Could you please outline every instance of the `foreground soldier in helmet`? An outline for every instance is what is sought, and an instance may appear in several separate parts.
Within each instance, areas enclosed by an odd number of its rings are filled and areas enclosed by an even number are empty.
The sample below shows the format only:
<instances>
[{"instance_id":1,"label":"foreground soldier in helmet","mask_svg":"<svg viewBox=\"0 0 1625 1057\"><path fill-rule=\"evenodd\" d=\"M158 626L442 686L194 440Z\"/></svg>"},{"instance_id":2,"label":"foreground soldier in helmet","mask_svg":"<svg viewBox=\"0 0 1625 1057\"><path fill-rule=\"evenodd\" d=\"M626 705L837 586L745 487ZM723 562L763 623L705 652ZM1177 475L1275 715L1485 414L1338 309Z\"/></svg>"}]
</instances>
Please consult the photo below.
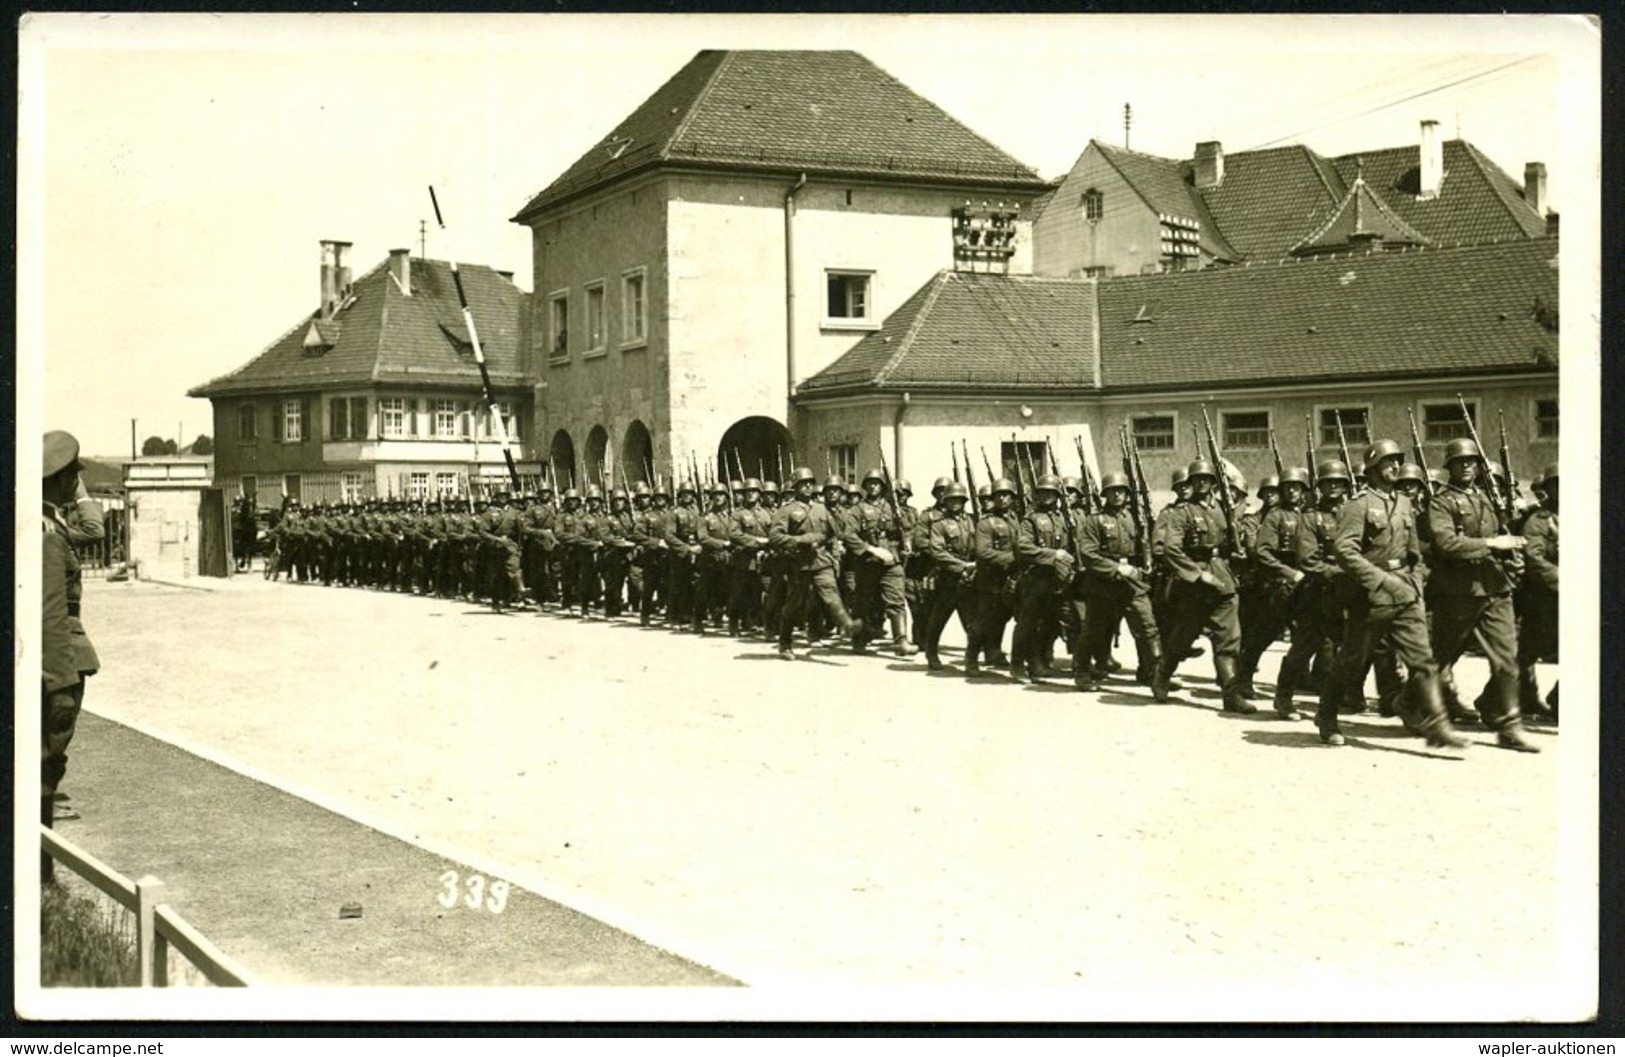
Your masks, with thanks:
<instances>
[{"instance_id":1,"label":"foreground soldier in helmet","mask_svg":"<svg viewBox=\"0 0 1625 1057\"><path fill-rule=\"evenodd\" d=\"M836 582L836 554L841 535L828 505L814 500L818 482L809 468L797 468L792 477L793 497L774 512L769 531L770 547L785 558L789 578L787 595L779 623L777 651L781 658L792 659L795 628L815 605L849 638L855 638L858 628L841 602Z\"/></svg>"},{"instance_id":2,"label":"foreground soldier in helmet","mask_svg":"<svg viewBox=\"0 0 1625 1057\"><path fill-rule=\"evenodd\" d=\"M975 552L975 528L965 509L969 491L961 483L948 481L944 486L928 523L928 534L924 547L925 557L931 564L931 575L934 585L930 595L931 607L925 619L922 635L928 668L934 672L945 669L939 654L941 636L950 618L957 612L968 643L974 640L977 599L973 583L976 569Z\"/></svg>"},{"instance_id":3,"label":"foreground soldier in helmet","mask_svg":"<svg viewBox=\"0 0 1625 1057\"><path fill-rule=\"evenodd\" d=\"M863 498L851 508L846 526L845 545L854 562L856 611L852 614L863 624L859 642L865 643L889 627L893 647L899 656L910 656L916 651L904 630L906 608L904 562L906 551L907 528L894 514L886 494L886 476L877 468L865 474L862 486Z\"/></svg>"},{"instance_id":4,"label":"foreground soldier in helmet","mask_svg":"<svg viewBox=\"0 0 1625 1057\"><path fill-rule=\"evenodd\" d=\"M695 611L694 600L695 565L700 549L698 538L700 513L697 508L697 494L692 484L684 483L678 487L676 504L666 516L664 538L667 549L667 589L665 622L667 627L683 627L692 619Z\"/></svg>"},{"instance_id":5,"label":"foreground soldier in helmet","mask_svg":"<svg viewBox=\"0 0 1625 1057\"><path fill-rule=\"evenodd\" d=\"M1238 675L1244 696L1251 700L1259 697L1252 684L1263 652L1280 637L1290 620L1290 591L1282 592L1279 577L1264 569L1258 558L1257 547L1262 524L1280 505L1280 480L1275 474L1261 478L1256 494L1262 505L1259 510L1248 510L1238 516L1245 557L1238 570L1240 584L1238 593L1242 639L1241 651L1238 660ZM1239 513L1242 509L1244 500L1236 504Z\"/></svg>"},{"instance_id":6,"label":"foreground soldier in helmet","mask_svg":"<svg viewBox=\"0 0 1625 1057\"><path fill-rule=\"evenodd\" d=\"M905 567L905 596L909 601L911 633L916 646L923 649L926 641L925 629L930 620L934 605L933 593L936 589L935 576L936 564L929 554L932 525L944 512L942 498L953 479L940 475L932 485L932 505L922 512L915 512L912 507L904 506L903 513L910 526L910 556ZM968 490L962 510L968 508L970 499ZM974 532L971 541L974 561Z\"/></svg>"},{"instance_id":7,"label":"foreground soldier in helmet","mask_svg":"<svg viewBox=\"0 0 1625 1057\"><path fill-rule=\"evenodd\" d=\"M1145 570L1151 556L1138 554L1139 541L1128 506L1132 488L1126 473L1106 472L1100 482L1104 509L1091 516L1081 514L1076 520L1076 549L1080 566L1072 587L1081 630L1072 651L1074 662L1074 683L1078 690L1093 692L1107 673L1094 667L1092 660L1109 651L1111 635L1125 617L1136 646L1138 661L1136 677L1142 684L1151 684L1161 661L1161 645L1150 602L1150 585Z\"/></svg>"},{"instance_id":8,"label":"foreground soldier in helmet","mask_svg":"<svg viewBox=\"0 0 1625 1057\"><path fill-rule=\"evenodd\" d=\"M1490 681L1479 701L1482 720L1496 732L1500 746L1522 752L1539 751L1524 738L1518 701L1517 643L1512 594L1522 570L1523 538L1508 534L1489 498L1475 486L1484 460L1473 440L1458 438L1447 447L1445 463L1451 482L1435 496L1427 514L1432 536L1437 606L1433 626L1434 659L1441 668L1453 665L1471 639L1475 639L1490 665Z\"/></svg>"},{"instance_id":9,"label":"foreground soldier in helmet","mask_svg":"<svg viewBox=\"0 0 1625 1057\"><path fill-rule=\"evenodd\" d=\"M657 480L648 509L634 512L633 539L637 546L638 560L643 571L644 585L639 607L639 624L644 627L650 626L654 615L666 604L669 597L668 546L665 539L670 515L671 495L668 487Z\"/></svg>"},{"instance_id":10,"label":"foreground soldier in helmet","mask_svg":"<svg viewBox=\"0 0 1625 1057\"><path fill-rule=\"evenodd\" d=\"M1334 684L1343 685L1350 671L1363 671L1377 646L1386 645L1408 671L1407 688L1397 707L1409 726L1421 732L1431 746L1462 747L1468 743L1452 728L1441 698L1422 600L1422 587L1416 568L1421 553L1413 509L1396 487L1403 456L1395 441L1381 440L1365 452L1365 473L1369 486L1363 494L1343 504L1330 547L1340 567L1360 588L1351 605L1344 641L1330 678ZM1345 744L1335 707L1328 710L1324 694L1316 719L1322 741L1332 746Z\"/></svg>"},{"instance_id":11,"label":"foreground soldier in helmet","mask_svg":"<svg viewBox=\"0 0 1625 1057\"><path fill-rule=\"evenodd\" d=\"M1314 643L1306 641L1300 649L1300 627L1305 640L1318 640L1319 632L1314 615L1304 612L1310 604L1305 587L1307 574L1300 569L1299 536L1304 530L1304 515L1301 509L1308 487L1308 473L1303 467L1288 467L1278 481L1279 503L1261 517L1254 552L1259 574L1262 605L1261 622L1267 622L1268 639L1259 645L1265 633L1257 631L1252 644L1257 652L1250 652L1244 644L1243 669L1255 671L1260 653L1289 625L1292 629L1292 648L1300 650L1290 666L1284 659L1277 680L1274 704L1276 713L1287 720L1300 718L1293 703L1294 690L1305 674ZM1266 478L1260 487L1260 492L1271 479Z\"/></svg>"},{"instance_id":12,"label":"foreground soldier in helmet","mask_svg":"<svg viewBox=\"0 0 1625 1057\"><path fill-rule=\"evenodd\" d=\"M1039 476L1034 488L1035 508L1018 521L1014 548L1017 578L1010 666L1011 679L1019 683L1039 680L1049 673L1044 654L1045 645L1053 641L1061 620L1059 611L1076 567L1058 505L1062 495L1062 480L1052 473ZM1087 667L1087 658L1082 658L1082 666Z\"/></svg>"},{"instance_id":13,"label":"foreground soldier in helmet","mask_svg":"<svg viewBox=\"0 0 1625 1057\"><path fill-rule=\"evenodd\" d=\"M730 577L731 526L728 508L730 492L727 484L719 480L709 488L710 507L698 518L698 541L700 549L696 563L694 605L691 627L694 632L703 634L708 624L715 624L722 619L729 595Z\"/></svg>"},{"instance_id":14,"label":"foreground soldier in helmet","mask_svg":"<svg viewBox=\"0 0 1625 1057\"><path fill-rule=\"evenodd\" d=\"M1216 681L1223 695L1223 710L1248 715L1258 710L1242 696L1236 665L1240 644L1237 586L1229 561L1232 555L1230 532L1223 512L1208 505L1208 498L1214 487L1225 487L1212 464L1199 458L1188 466L1191 500L1168 508L1162 529L1163 557L1170 581L1169 620L1163 643L1163 657L1151 689L1158 702L1168 701L1173 671L1199 634L1206 633L1212 645Z\"/></svg>"},{"instance_id":15,"label":"foreground soldier in helmet","mask_svg":"<svg viewBox=\"0 0 1625 1057\"><path fill-rule=\"evenodd\" d=\"M999 478L991 484L991 506L979 519L976 536L977 569L974 584L978 601L972 637L967 644L964 669L967 677L979 676L981 660L994 667L1000 663L1004 629L1011 616L1014 595L1015 543L1017 527L1013 509L1016 493L1014 482L1007 478Z\"/></svg>"},{"instance_id":16,"label":"foreground soldier in helmet","mask_svg":"<svg viewBox=\"0 0 1625 1057\"><path fill-rule=\"evenodd\" d=\"M1558 533L1559 466L1552 463L1539 478L1543 505L1529 514L1524 524L1526 568L1517 602L1520 615L1518 661L1520 672L1520 705L1525 712L1557 722L1558 715L1556 683L1542 703L1535 666L1537 661L1556 661L1558 653L1559 590Z\"/></svg>"},{"instance_id":17,"label":"foreground soldier in helmet","mask_svg":"<svg viewBox=\"0 0 1625 1057\"><path fill-rule=\"evenodd\" d=\"M616 487L611 494L609 509L598 521L598 534L601 545L598 555L598 570L603 590L603 614L606 619L615 619L622 615L625 605L625 587L631 567L631 558L635 545L632 540L633 518L627 493L623 488Z\"/></svg>"}]
</instances>

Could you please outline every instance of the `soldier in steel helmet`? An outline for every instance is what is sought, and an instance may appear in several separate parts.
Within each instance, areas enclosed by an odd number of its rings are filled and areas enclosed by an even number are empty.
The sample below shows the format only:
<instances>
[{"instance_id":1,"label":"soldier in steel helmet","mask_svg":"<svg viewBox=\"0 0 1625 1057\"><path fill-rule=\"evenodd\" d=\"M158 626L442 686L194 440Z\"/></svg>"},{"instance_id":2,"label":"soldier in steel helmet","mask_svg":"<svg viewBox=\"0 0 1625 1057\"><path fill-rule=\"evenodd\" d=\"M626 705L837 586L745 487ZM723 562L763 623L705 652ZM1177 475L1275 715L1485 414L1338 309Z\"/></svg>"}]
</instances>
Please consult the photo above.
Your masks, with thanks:
<instances>
[{"instance_id":1,"label":"soldier in steel helmet","mask_svg":"<svg viewBox=\"0 0 1625 1057\"><path fill-rule=\"evenodd\" d=\"M928 529L923 549L925 559L931 563L930 575L934 585L929 597L932 605L926 616L922 633L923 646L929 670L939 671L945 668L940 656L940 638L952 616L957 612L968 643L973 639L977 603L973 583L976 568L975 551L975 525L965 510L969 497L968 489L958 482L945 479L928 519L921 519Z\"/></svg>"},{"instance_id":2,"label":"soldier in steel helmet","mask_svg":"<svg viewBox=\"0 0 1625 1057\"><path fill-rule=\"evenodd\" d=\"M1525 713L1556 722L1558 717L1558 695L1556 682L1543 701L1535 666L1537 662L1556 662L1558 658L1559 584L1558 514L1559 510L1559 465L1554 463L1545 468L1538 480L1541 505L1526 517L1523 527L1526 568L1517 598L1519 614L1519 646L1518 650L1520 706Z\"/></svg>"},{"instance_id":3,"label":"soldier in steel helmet","mask_svg":"<svg viewBox=\"0 0 1625 1057\"><path fill-rule=\"evenodd\" d=\"M1358 586L1349 609L1345 634L1331 678L1338 686L1346 685L1350 672L1364 672L1375 649L1386 645L1408 672L1406 690L1396 707L1407 723L1435 747L1460 747L1467 744L1450 722L1441 697L1422 599L1422 581L1417 569L1421 556L1414 509L1396 486L1404 455L1396 442L1384 438L1366 450L1364 462L1367 490L1343 504L1330 546L1339 566ZM1315 719L1322 740L1329 745L1345 744L1336 709L1327 710L1325 696Z\"/></svg>"},{"instance_id":4,"label":"soldier in steel helmet","mask_svg":"<svg viewBox=\"0 0 1625 1057\"><path fill-rule=\"evenodd\" d=\"M745 478L730 521L730 589L728 605L729 636L750 635L761 628L762 608L765 586L763 567L766 557L771 514L759 506L762 484L757 478Z\"/></svg>"},{"instance_id":5,"label":"soldier in steel helmet","mask_svg":"<svg viewBox=\"0 0 1625 1057\"><path fill-rule=\"evenodd\" d=\"M1010 665L1010 676L1016 682L1038 681L1050 674L1043 650L1053 641L1060 627L1060 609L1077 566L1059 506L1062 496L1062 480L1055 474L1043 474L1036 480L1033 491L1034 508L1018 521L1014 548L1017 577Z\"/></svg>"},{"instance_id":6,"label":"soldier in steel helmet","mask_svg":"<svg viewBox=\"0 0 1625 1057\"><path fill-rule=\"evenodd\" d=\"M688 627L694 618L695 567L700 553L698 495L695 482L685 480L677 489L676 503L665 520L664 540L667 546L667 604L665 618L667 628Z\"/></svg>"},{"instance_id":7,"label":"soldier in steel helmet","mask_svg":"<svg viewBox=\"0 0 1625 1057\"><path fill-rule=\"evenodd\" d=\"M1313 615L1305 612L1313 602L1305 585L1309 575L1302 569L1298 541L1305 528L1304 502L1308 493L1308 473L1305 467L1287 467L1276 482L1278 502L1260 518L1254 548L1262 604L1261 627L1253 644L1258 653L1249 654L1244 624L1244 668L1249 662L1255 671L1261 651L1291 627L1294 647L1298 645L1300 625L1305 639L1319 639ZM1312 644L1307 641L1293 662L1298 668L1289 671L1284 660L1276 685L1274 709L1281 718L1299 719L1292 695L1305 674ZM1261 494L1273 478L1266 477L1260 486ZM1256 644L1268 634L1261 647Z\"/></svg>"},{"instance_id":8,"label":"soldier in steel helmet","mask_svg":"<svg viewBox=\"0 0 1625 1057\"><path fill-rule=\"evenodd\" d=\"M730 581L731 527L729 512L730 491L727 484L719 479L708 487L709 508L701 513L698 520L698 541L700 548L695 568L695 603L691 627L694 632L703 634L707 626L721 623L728 598Z\"/></svg>"},{"instance_id":9,"label":"soldier in steel helmet","mask_svg":"<svg viewBox=\"0 0 1625 1057\"><path fill-rule=\"evenodd\" d=\"M1260 479L1256 493L1261 505L1257 510L1245 509L1245 495L1236 505L1239 534L1242 540L1243 558L1237 563L1239 614L1243 643L1238 659L1238 675L1242 694L1251 701L1261 697L1252 685L1263 652L1280 637L1288 622L1287 608L1277 591L1277 580L1259 564L1257 553L1257 542L1263 520L1280 505L1280 481L1277 475L1267 475ZM1243 494L1246 488L1237 469L1235 477Z\"/></svg>"},{"instance_id":10,"label":"soldier in steel helmet","mask_svg":"<svg viewBox=\"0 0 1625 1057\"><path fill-rule=\"evenodd\" d=\"M916 651L904 628L906 613L904 562L906 556L906 527L893 512L887 494L886 475L877 467L866 474L861 484L862 499L850 508L844 542L854 564L855 578L853 615L864 625L859 641L866 643L889 628L893 648L899 656L910 656Z\"/></svg>"},{"instance_id":11,"label":"soldier in steel helmet","mask_svg":"<svg viewBox=\"0 0 1625 1057\"><path fill-rule=\"evenodd\" d=\"M1016 497L1016 486L1010 478L998 478L990 484L991 504L978 520L976 536L977 569L974 582L977 602L973 634L967 645L964 670L967 677L979 676L982 662L994 667L1005 661L1002 646L1004 630L1013 612L1017 523L1013 510Z\"/></svg>"},{"instance_id":12,"label":"soldier in steel helmet","mask_svg":"<svg viewBox=\"0 0 1625 1057\"><path fill-rule=\"evenodd\" d=\"M1426 513L1433 542L1433 578L1436 594L1433 628L1433 655L1439 667L1452 667L1471 639L1476 641L1489 663L1491 677L1479 701L1482 720L1496 732L1500 746L1527 753L1539 750L1524 737L1519 705L1517 643L1513 594L1523 570L1523 538L1509 533L1493 503L1477 485L1486 462L1474 441L1464 438L1451 441L1446 450L1445 468L1451 480L1434 498Z\"/></svg>"},{"instance_id":13,"label":"soldier in steel helmet","mask_svg":"<svg viewBox=\"0 0 1625 1057\"><path fill-rule=\"evenodd\" d=\"M639 607L639 626L650 627L657 614L663 615L669 596L668 546L666 542L667 525L671 509L672 497L669 485L658 477L652 489L648 509L634 514L634 540L638 545L638 559L642 564L644 585Z\"/></svg>"},{"instance_id":14,"label":"soldier in steel helmet","mask_svg":"<svg viewBox=\"0 0 1625 1057\"><path fill-rule=\"evenodd\" d=\"M606 547L609 533L602 489L595 485L589 485L584 494L583 507L577 519L573 547L575 570L574 598L581 618L592 619L596 607L602 602L604 585L602 579L601 556Z\"/></svg>"},{"instance_id":15,"label":"soldier in steel helmet","mask_svg":"<svg viewBox=\"0 0 1625 1057\"><path fill-rule=\"evenodd\" d=\"M100 506L90 497L82 482L78 441L66 431L49 431L43 436L41 629L40 656L42 696L40 822L50 828L60 815L65 820L79 817L76 811L57 805L58 788L67 771L68 749L75 732L88 678L99 670L99 659L81 620L83 584L74 544L99 540L105 533ZM51 880L52 859L41 849L42 880Z\"/></svg>"},{"instance_id":16,"label":"soldier in steel helmet","mask_svg":"<svg viewBox=\"0 0 1625 1057\"><path fill-rule=\"evenodd\" d=\"M635 545L632 538L634 523L630 500L625 488L615 487L610 494L608 510L598 519L597 534L601 545L598 552L598 569L603 591L603 615L607 620L621 617L626 605L626 586L631 568L631 558Z\"/></svg>"},{"instance_id":17,"label":"soldier in steel helmet","mask_svg":"<svg viewBox=\"0 0 1625 1057\"><path fill-rule=\"evenodd\" d=\"M1071 590L1080 630L1073 648L1075 688L1093 693L1109 673L1097 658L1110 655L1110 640L1120 623L1126 620L1137 649L1136 680L1150 686L1161 660L1161 644L1150 601L1150 585L1147 570L1153 557L1143 552L1131 509L1132 485L1127 474L1113 470L1100 477L1102 507L1090 515L1080 512L1075 521L1075 548L1079 565Z\"/></svg>"},{"instance_id":18,"label":"soldier in steel helmet","mask_svg":"<svg viewBox=\"0 0 1625 1057\"><path fill-rule=\"evenodd\" d=\"M793 496L775 511L769 528L769 546L784 557L788 570L788 588L778 627L777 651L780 657L793 660L794 631L806 619L812 638L810 611L815 605L848 639L855 639L859 628L842 603L836 582L837 556L843 535L829 504L817 500L818 481L811 470L803 466L792 473ZM837 496L843 491L839 477L832 477L831 491Z\"/></svg>"},{"instance_id":19,"label":"soldier in steel helmet","mask_svg":"<svg viewBox=\"0 0 1625 1057\"><path fill-rule=\"evenodd\" d=\"M762 609L762 628L764 636L775 634L788 588L788 571L784 556L769 546L761 551L760 564L763 594ZM762 483L761 504L764 525L770 532L773 516L782 504L783 497L779 483L765 479Z\"/></svg>"}]
</instances>

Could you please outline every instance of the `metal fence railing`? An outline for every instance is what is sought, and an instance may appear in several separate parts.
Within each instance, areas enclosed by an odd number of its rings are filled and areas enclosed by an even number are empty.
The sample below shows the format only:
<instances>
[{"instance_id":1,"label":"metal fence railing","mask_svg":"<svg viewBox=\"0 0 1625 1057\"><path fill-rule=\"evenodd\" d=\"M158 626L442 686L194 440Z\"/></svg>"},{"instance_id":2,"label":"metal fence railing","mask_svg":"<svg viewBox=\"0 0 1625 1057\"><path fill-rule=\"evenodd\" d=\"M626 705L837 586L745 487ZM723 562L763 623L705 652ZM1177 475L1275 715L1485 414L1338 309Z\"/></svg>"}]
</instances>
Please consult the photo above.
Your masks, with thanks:
<instances>
[{"instance_id":1,"label":"metal fence railing","mask_svg":"<svg viewBox=\"0 0 1625 1057\"><path fill-rule=\"evenodd\" d=\"M171 947L202 973L212 985L227 987L255 986L259 981L195 929L167 904L165 883L150 875L134 882L43 825L40 829L44 849L49 855L136 916L136 936L140 986L168 986L168 962Z\"/></svg>"}]
</instances>

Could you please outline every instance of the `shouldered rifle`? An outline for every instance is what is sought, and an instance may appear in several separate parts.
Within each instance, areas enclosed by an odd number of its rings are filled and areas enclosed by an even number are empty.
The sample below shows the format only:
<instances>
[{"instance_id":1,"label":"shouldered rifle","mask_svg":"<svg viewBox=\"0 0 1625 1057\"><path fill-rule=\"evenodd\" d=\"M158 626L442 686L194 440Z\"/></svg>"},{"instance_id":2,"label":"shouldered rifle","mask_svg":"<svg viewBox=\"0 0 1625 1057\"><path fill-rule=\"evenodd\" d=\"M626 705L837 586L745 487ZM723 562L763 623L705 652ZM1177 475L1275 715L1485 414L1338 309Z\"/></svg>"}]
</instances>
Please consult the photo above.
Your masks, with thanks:
<instances>
[{"instance_id":1,"label":"shouldered rifle","mask_svg":"<svg viewBox=\"0 0 1625 1057\"><path fill-rule=\"evenodd\" d=\"M1074 442L1077 455L1080 465L1080 477L1085 515L1091 515L1095 512L1097 507L1094 483L1091 478L1087 460L1085 456L1081 437L1074 436Z\"/></svg>"},{"instance_id":2,"label":"shouldered rifle","mask_svg":"<svg viewBox=\"0 0 1625 1057\"><path fill-rule=\"evenodd\" d=\"M1508 508L1515 512L1518 490L1518 483L1510 457L1503 411L1499 406L1497 410L1499 434L1499 456L1505 475L1504 489Z\"/></svg>"},{"instance_id":3,"label":"shouldered rifle","mask_svg":"<svg viewBox=\"0 0 1625 1057\"><path fill-rule=\"evenodd\" d=\"M1269 441L1273 457L1278 483L1285 477L1286 470L1277 442L1272 424L1269 429Z\"/></svg>"},{"instance_id":4,"label":"shouldered rifle","mask_svg":"<svg viewBox=\"0 0 1625 1057\"><path fill-rule=\"evenodd\" d=\"M968 451L968 446L962 437L961 446L964 451L964 466L966 477L966 482L970 497L967 505L971 513L973 524L979 526L980 508L980 499Z\"/></svg>"},{"instance_id":5,"label":"shouldered rifle","mask_svg":"<svg viewBox=\"0 0 1625 1057\"><path fill-rule=\"evenodd\" d=\"M1434 484L1430 475L1413 410L1408 408L1409 426L1413 444L1413 450L1417 464L1423 472L1423 490L1426 497L1430 502L1433 498L1435 493Z\"/></svg>"},{"instance_id":6,"label":"shouldered rifle","mask_svg":"<svg viewBox=\"0 0 1625 1057\"><path fill-rule=\"evenodd\" d=\"M1082 566L1077 552L1076 527L1071 508L1063 489L1059 503L1066 534L1066 550L1073 560L1075 569ZM1052 445L1046 435L1045 443L1051 465L1058 465ZM1082 470L1086 479L1088 473L1086 465Z\"/></svg>"},{"instance_id":7,"label":"shouldered rifle","mask_svg":"<svg viewBox=\"0 0 1625 1057\"><path fill-rule=\"evenodd\" d=\"M1502 532L1511 532L1510 527L1515 516L1515 508L1510 490L1497 490L1493 480L1485 480L1483 483L1503 521ZM1491 478L1487 459L1483 454L1485 449L1466 404L1459 392L1458 399L1468 431L1480 454L1480 464L1485 478Z\"/></svg>"},{"instance_id":8,"label":"shouldered rifle","mask_svg":"<svg viewBox=\"0 0 1625 1057\"><path fill-rule=\"evenodd\" d=\"M1016 442L1016 433L1012 433L1012 451L1015 464L1015 481L1017 488L1018 516L1024 516L1028 509L1027 493L1023 469L1020 445Z\"/></svg>"},{"instance_id":9,"label":"shouldered rifle","mask_svg":"<svg viewBox=\"0 0 1625 1057\"><path fill-rule=\"evenodd\" d=\"M1306 469L1309 490L1313 494L1317 484L1316 476L1314 431L1311 413L1305 412L1306 438L1305 445Z\"/></svg>"},{"instance_id":10,"label":"shouldered rifle","mask_svg":"<svg viewBox=\"0 0 1625 1057\"><path fill-rule=\"evenodd\" d=\"M990 488L998 479L998 475L994 474L984 448L979 449L984 464L984 468L988 476ZM967 464L968 462L968 453L967 455Z\"/></svg>"},{"instance_id":11,"label":"shouldered rifle","mask_svg":"<svg viewBox=\"0 0 1625 1057\"><path fill-rule=\"evenodd\" d=\"M1363 477L1355 474L1354 465L1349 450L1340 411L1339 409L1333 409L1334 419L1338 435L1341 458L1350 474L1354 477L1354 487L1351 494L1358 495L1364 490L1362 483Z\"/></svg>"},{"instance_id":12,"label":"shouldered rifle","mask_svg":"<svg viewBox=\"0 0 1625 1057\"><path fill-rule=\"evenodd\" d=\"M1202 405L1202 411L1206 435L1216 478L1216 485L1221 509L1227 521L1229 538L1233 554L1239 558L1244 554L1234 503L1230 495L1230 482L1205 405Z\"/></svg>"},{"instance_id":13,"label":"shouldered rifle","mask_svg":"<svg viewBox=\"0 0 1625 1057\"><path fill-rule=\"evenodd\" d=\"M1148 573L1153 565L1154 553L1153 540L1154 514L1148 486L1136 442L1125 427L1120 427L1124 448L1124 459L1125 469L1131 484L1131 515L1135 524L1139 553L1139 565Z\"/></svg>"},{"instance_id":14,"label":"shouldered rifle","mask_svg":"<svg viewBox=\"0 0 1625 1057\"><path fill-rule=\"evenodd\" d=\"M888 500L895 520L901 545L899 558L906 557L911 553L911 543L908 530L901 513L900 505L897 498L893 480L882 444L880 451L881 467Z\"/></svg>"},{"instance_id":15,"label":"shouldered rifle","mask_svg":"<svg viewBox=\"0 0 1625 1057\"><path fill-rule=\"evenodd\" d=\"M953 481L960 482L960 473L959 458L957 449L950 442L950 448L952 463Z\"/></svg>"}]
</instances>

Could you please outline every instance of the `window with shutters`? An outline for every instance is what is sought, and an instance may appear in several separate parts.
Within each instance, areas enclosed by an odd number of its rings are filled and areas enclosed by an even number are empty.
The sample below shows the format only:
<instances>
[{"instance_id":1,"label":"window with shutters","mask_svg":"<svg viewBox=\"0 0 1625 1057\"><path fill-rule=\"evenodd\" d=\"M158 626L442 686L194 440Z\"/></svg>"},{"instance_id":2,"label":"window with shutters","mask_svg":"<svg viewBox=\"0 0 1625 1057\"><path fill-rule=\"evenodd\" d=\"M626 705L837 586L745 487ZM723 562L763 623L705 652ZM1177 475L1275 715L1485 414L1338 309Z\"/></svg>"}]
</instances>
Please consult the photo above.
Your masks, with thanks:
<instances>
[{"instance_id":1,"label":"window with shutters","mask_svg":"<svg viewBox=\"0 0 1625 1057\"><path fill-rule=\"evenodd\" d=\"M296 400L285 400L282 405L282 442L287 443L295 443L303 440L303 411L301 401Z\"/></svg>"},{"instance_id":2,"label":"window with shutters","mask_svg":"<svg viewBox=\"0 0 1625 1057\"><path fill-rule=\"evenodd\" d=\"M432 402L432 436L439 438L456 438L459 432L459 402L448 399L439 399Z\"/></svg>"},{"instance_id":3,"label":"window with shutters","mask_svg":"<svg viewBox=\"0 0 1625 1057\"><path fill-rule=\"evenodd\" d=\"M408 497L413 500L422 500L428 498L429 488L429 472L412 472L408 480L407 491Z\"/></svg>"},{"instance_id":4,"label":"window with shutters","mask_svg":"<svg viewBox=\"0 0 1625 1057\"><path fill-rule=\"evenodd\" d=\"M562 290L548 296L548 356L551 361L558 362L567 361L569 357L569 315L568 290Z\"/></svg>"},{"instance_id":5,"label":"window with shutters","mask_svg":"<svg viewBox=\"0 0 1625 1057\"><path fill-rule=\"evenodd\" d=\"M405 416L406 412L406 403L403 398L394 397L379 399L380 430L384 438L400 438L406 436Z\"/></svg>"},{"instance_id":6,"label":"window with shutters","mask_svg":"<svg viewBox=\"0 0 1625 1057\"><path fill-rule=\"evenodd\" d=\"M367 438L369 417L368 412L368 399L363 396L350 398L349 421L349 439L356 440L363 440Z\"/></svg>"}]
</instances>

